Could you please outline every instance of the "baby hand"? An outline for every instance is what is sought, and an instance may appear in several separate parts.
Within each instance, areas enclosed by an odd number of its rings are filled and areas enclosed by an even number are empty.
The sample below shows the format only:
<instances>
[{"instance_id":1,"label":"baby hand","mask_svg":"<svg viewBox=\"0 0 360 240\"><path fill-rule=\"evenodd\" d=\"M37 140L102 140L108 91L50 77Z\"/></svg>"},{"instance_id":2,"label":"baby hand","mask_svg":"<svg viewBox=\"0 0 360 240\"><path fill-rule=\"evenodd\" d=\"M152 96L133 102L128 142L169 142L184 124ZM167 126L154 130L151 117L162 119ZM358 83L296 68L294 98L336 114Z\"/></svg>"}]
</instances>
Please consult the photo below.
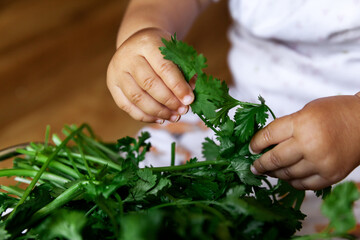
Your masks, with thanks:
<instances>
[{"instance_id":1,"label":"baby hand","mask_svg":"<svg viewBox=\"0 0 360 240\"><path fill-rule=\"evenodd\" d=\"M171 34L154 28L150 28L139 31L130 37L118 48L109 65L107 75L107 85L117 105L135 119L146 122L156 122L161 123L167 120L174 122L178 121L181 115L187 112L191 103L194 99L194 95L191 88L184 78L177 66L170 61L164 59L159 49L163 44L160 38L170 39Z\"/></svg>"},{"instance_id":2,"label":"baby hand","mask_svg":"<svg viewBox=\"0 0 360 240\"><path fill-rule=\"evenodd\" d=\"M274 148L265 153L253 163L252 170L254 174L265 174L288 181L294 187L298 189L309 189L318 190L340 181L344 178L355 168L360 164L360 98L358 94L354 96L337 96L318 99L313 101L308 104L301 110L295 113L275 120L266 127L258 132L251 141L250 146L251 151L255 153L259 153L269 146L276 145Z\"/></svg>"}]
</instances>

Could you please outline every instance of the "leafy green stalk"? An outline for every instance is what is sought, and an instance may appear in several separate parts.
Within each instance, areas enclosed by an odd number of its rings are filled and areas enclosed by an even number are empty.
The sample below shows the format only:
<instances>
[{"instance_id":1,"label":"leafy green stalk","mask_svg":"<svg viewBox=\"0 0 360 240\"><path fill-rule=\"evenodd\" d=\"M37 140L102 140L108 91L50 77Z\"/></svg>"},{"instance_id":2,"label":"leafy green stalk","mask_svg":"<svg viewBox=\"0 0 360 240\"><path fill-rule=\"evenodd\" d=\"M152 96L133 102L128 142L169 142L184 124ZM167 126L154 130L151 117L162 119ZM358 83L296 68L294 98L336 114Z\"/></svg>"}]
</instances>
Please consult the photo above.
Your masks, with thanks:
<instances>
[{"instance_id":1,"label":"leafy green stalk","mask_svg":"<svg viewBox=\"0 0 360 240\"><path fill-rule=\"evenodd\" d=\"M15 212L18 206L22 204L26 199L37 182L40 178L42 174L43 174L50 163L56 156L65 145L79 132L86 126L83 125L69 135L55 150L49 157L46 162L42 165L41 169L37 172L29 186L26 189L23 195L16 206L15 207L13 212Z\"/></svg>"},{"instance_id":2,"label":"leafy green stalk","mask_svg":"<svg viewBox=\"0 0 360 240\"><path fill-rule=\"evenodd\" d=\"M26 224L27 225L19 226L19 228L17 232L16 230L16 234L18 234L29 226L31 226L36 222L48 215L56 209L60 208L60 207L69 202L84 192L84 189L80 186L83 186L87 184L89 184L89 182L84 180L76 183L70 187L55 199L45 206L43 207L32 215L32 216ZM17 210L15 209L14 208L13 213Z\"/></svg>"},{"instance_id":3,"label":"leafy green stalk","mask_svg":"<svg viewBox=\"0 0 360 240\"><path fill-rule=\"evenodd\" d=\"M38 172L37 170L23 169L1 169L0 172L0 177L22 176L26 177L30 177L35 178L33 177L37 176ZM54 182L61 184L65 184L65 183L69 182L69 179L62 177L52 173L46 172L45 172L38 178L41 179L42 179Z\"/></svg>"},{"instance_id":4,"label":"leafy green stalk","mask_svg":"<svg viewBox=\"0 0 360 240\"><path fill-rule=\"evenodd\" d=\"M189 169L202 167L207 166L213 166L217 165L228 166L229 164L229 162L222 160L215 160L213 161L205 161L192 163L188 163L183 165L172 166L166 167L153 167L150 169L154 172L170 172L181 171Z\"/></svg>"},{"instance_id":5,"label":"leafy green stalk","mask_svg":"<svg viewBox=\"0 0 360 240\"><path fill-rule=\"evenodd\" d=\"M174 141L171 145L171 164L169 165L174 166L175 166L175 160L176 148L176 144Z\"/></svg>"}]
</instances>

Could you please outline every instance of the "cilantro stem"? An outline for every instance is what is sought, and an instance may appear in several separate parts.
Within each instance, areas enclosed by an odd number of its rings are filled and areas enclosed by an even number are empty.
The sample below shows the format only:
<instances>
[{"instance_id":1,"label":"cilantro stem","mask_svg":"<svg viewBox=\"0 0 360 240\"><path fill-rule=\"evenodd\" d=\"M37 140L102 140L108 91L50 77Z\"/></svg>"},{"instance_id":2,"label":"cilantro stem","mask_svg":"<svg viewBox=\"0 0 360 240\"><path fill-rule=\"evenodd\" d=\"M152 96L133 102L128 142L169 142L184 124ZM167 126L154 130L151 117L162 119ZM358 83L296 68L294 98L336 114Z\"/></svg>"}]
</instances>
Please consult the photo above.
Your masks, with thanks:
<instances>
[{"instance_id":1,"label":"cilantro stem","mask_svg":"<svg viewBox=\"0 0 360 240\"><path fill-rule=\"evenodd\" d=\"M274 192L274 188L273 186L267 178L263 178L263 180L268 186L272 196L274 202L278 200L277 199Z\"/></svg>"},{"instance_id":2,"label":"cilantro stem","mask_svg":"<svg viewBox=\"0 0 360 240\"><path fill-rule=\"evenodd\" d=\"M119 237L119 228L118 223L116 220L114 213L117 213L113 210L115 209L110 209L110 205L106 204L106 202L103 197L98 197L95 201L96 203L108 216L109 217L114 229L114 233L117 238Z\"/></svg>"},{"instance_id":3,"label":"cilantro stem","mask_svg":"<svg viewBox=\"0 0 360 240\"><path fill-rule=\"evenodd\" d=\"M271 114L274 120L276 119L276 117L273 111L266 105L266 106L268 110Z\"/></svg>"},{"instance_id":4,"label":"cilantro stem","mask_svg":"<svg viewBox=\"0 0 360 240\"><path fill-rule=\"evenodd\" d=\"M119 209L121 217L122 216L124 212L123 206L123 202L120 196L116 191L114 194L114 195L119 204Z\"/></svg>"},{"instance_id":5,"label":"cilantro stem","mask_svg":"<svg viewBox=\"0 0 360 240\"><path fill-rule=\"evenodd\" d=\"M152 210L162 208L174 206L184 206L188 205L205 204L216 204L216 202L212 201L184 201L178 200L180 201L177 201L161 204L154 206L148 209L148 210Z\"/></svg>"},{"instance_id":6,"label":"cilantro stem","mask_svg":"<svg viewBox=\"0 0 360 240\"><path fill-rule=\"evenodd\" d=\"M56 161L49 163L49 167L50 167L68 175L75 179L79 176L78 175L74 169L60 162ZM48 158L40 153L36 153L34 157L34 160L39 163L45 163L47 159ZM27 150L19 149L18 150L19 153L28 154L28 152ZM42 156L44 157L41 157Z\"/></svg>"},{"instance_id":7,"label":"cilantro stem","mask_svg":"<svg viewBox=\"0 0 360 240\"><path fill-rule=\"evenodd\" d=\"M188 163L183 165L174 166L160 167L155 167L149 168L154 172L158 172L177 171L182 171L188 169L206 166L213 165L225 165L223 166L229 165L229 163L228 161L220 160L213 160L209 161L205 161L192 163Z\"/></svg>"},{"instance_id":8,"label":"cilantro stem","mask_svg":"<svg viewBox=\"0 0 360 240\"><path fill-rule=\"evenodd\" d=\"M84 156L86 160L96 163L98 163L106 165L111 168L115 169L119 171L122 171L122 167L119 165L114 163L114 162L104 159L88 155L84 154L83 156ZM71 153L71 156L75 158L82 159L82 158L81 154L75 153ZM58 155L67 157L67 154L62 152L61 151Z\"/></svg>"},{"instance_id":9,"label":"cilantro stem","mask_svg":"<svg viewBox=\"0 0 360 240\"><path fill-rule=\"evenodd\" d=\"M218 210L203 203L199 203L195 204L195 205L211 213L216 216L220 219L225 222L227 221L227 218L219 211Z\"/></svg>"},{"instance_id":10,"label":"cilantro stem","mask_svg":"<svg viewBox=\"0 0 360 240\"><path fill-rule=\"evenodd\" d=\"M197 114L199 117L205 124L207 126L211 129L218 135L219 133L219 131L214 128L212 124L209 123L204 117L199 114Z\"/></svg>"},{"instance_id":11,"label":"cilantro stem","mask_svg":"<svg viewBox=\"0 0 360 240\"><path fill-rule=\"evenodd\" d=\"M0 185L0 189L2 189L6 191L7 191L8 194L10 194L20 197L23 195L24 192L25 191L17 187L10 187L2 185Z\"/></svg>"},{"instance_id":12,"label":"cilantro stem","mask_svg":"<svg viewBox=\"0 0 360 240\"><path fill-rule=\"evenodd\" d=\"M50 131L50 127L48 124L46 128L45 137L44 147L45 149L48 147L49 139Z\"/></svg>"},{"instance_id":13,"label":"cilantro stem","mask_svg":"<svg viewBox=\"0 0 360 240\"><path fill-rule=\"evenodd\" d=\"M20 176L29 177L33 177L33 178L37 175L38 171L37 170L23 169L3 169L1 170L0 171L0 177ZM52 173L46 172L44 172L40 177L39 179L47 180L48 181L55 182L60 184L64 184L70 181L69 179L62 177Z\"/></svg>"},{"instance_id":14,"label":"cilantro stem","mask_svg":"<svg viewBox=\"0 0 360 240\"><path fill-rule=\"evenodd\" d=\"M176 143L174 142L172 142L171 147L171 166L175 166L175 161L176 147Z\"/></svg>"},{"instance_id":15,"label":"cilantro stem","mask_svg":"<svg viewBox=\"0 0 360 240\"><path fill-rule=\"evenodd\" d=\"M173 201L175 202L166 203L155 206L152 207L147 210L150 210L162 208L174 206L178 206L193 205L197 206L211 213L216 216L223 221L227 221L227 219L221 212L214 208L210 206L211 204L218 205L219 205L219 203L215 201L185 201L187 202L181 201Z\"/></svg>"},{"instance_id":16,"label":"cilantro stem","mask_svg":"<svg viewBox=\"0 0 360 240\"><path fill-rule=\"evenodd\" d=\"M119 165L109 160L96 157L84 154L85 159L92 162L106 165L110 167L119 171L122 171L122 167ZM23 154L25 154L31 156L36 156L35 152L33 151L29 151L22 149L18 149L17 151ZM38 159L44 162L48 159L48 156L39 153L36 157L41 159ZM71 157L73 157L81 160L82 158L81 154L72 152L70 152ZM58 156L67 157L69 158L68 154L65 149L65 151L60 151L58 154Z\"/></svg>"},{"instance_id":17,"label":"cilantro stem","mask_svg":"<svg viewBox=\"0 0 360 240\"><path fill-rule=\"evenodd\" d=\"M66 152L69 159L74 170L77 174L79 178L82 178L83 176L83 174L81 174L77 167L75 162L68 148L66 146L65 148L65 152Z\"/></svg>"},{"instance_id":18,"label":"cilantro stem","mask_svg":"<svg viewBox=\"0 0 360 240\"><path fill-rule=\"evenodd\" d=\"M85 123L84 125L90 135L90 137L85 134L80 132L79 135L80 136L87 142L106 153L112 158L114 159L118 159L119 158L119 154L106 146L102 143L96 140L95 138L96 138L94 133L92 129L89 125ZM73 130L77 127L72 126L68 127Z\"/></svg>"},{"instance_id":19,"label":"cilantro stem","mask_svg":"<svg viewBox=\"0 0 360 240\"><path fill-rule=\"evenodd\" d=\"M85 215L86 217L90 215L98 206L96 205L94 205L91 209L86 212Z\"/></svg>"},{"instance_id":20,"label":"cilantro stem","mask_svg":"<svg viewBox=\"0 0 360 240\"><path fill-rule=\"evenodd\" d=\"M93 173L92 173L87 161L88 160L84 157L83 146L80 140L75 142L77 143L78 146L78 149L80 153L81 158L83 161L85 167L86 167L88 174L91 177L89 178L93 178L94 177Z\"/></svg>"},{"instance_id":21,"label":"cilantro stem","mask_svg":"<svg viewBox=\"0 0 360 240\"><path fill-rule=\"evenodd\" d=\"M32 181L26 189L23 195L19 201L10 215L10 219L12 217L18 206L22 204L26 199L36 184L37 182L48 167L50 163L56 156L65 145L77 134L86 126L82 124L79 128L74 131L63 141L62 141L60 145L56 147L55 151L51 154L36 174Z\"/></svg>"},{"instance_id":22,"label":"cilantro stem","mask_svg":"<svg viewBox=\"0 0 360 240\"><path fill-rule=\"evenodd\" d=\"M39 210L30 218L29 225L30 225L35 222L44 217L56 209L62 206L75 198L84 192L84 189L80 186L90 183L87 181L81 181L76 183L67 189L55 199L51 202Z\"/></svg>"}]
</instances>

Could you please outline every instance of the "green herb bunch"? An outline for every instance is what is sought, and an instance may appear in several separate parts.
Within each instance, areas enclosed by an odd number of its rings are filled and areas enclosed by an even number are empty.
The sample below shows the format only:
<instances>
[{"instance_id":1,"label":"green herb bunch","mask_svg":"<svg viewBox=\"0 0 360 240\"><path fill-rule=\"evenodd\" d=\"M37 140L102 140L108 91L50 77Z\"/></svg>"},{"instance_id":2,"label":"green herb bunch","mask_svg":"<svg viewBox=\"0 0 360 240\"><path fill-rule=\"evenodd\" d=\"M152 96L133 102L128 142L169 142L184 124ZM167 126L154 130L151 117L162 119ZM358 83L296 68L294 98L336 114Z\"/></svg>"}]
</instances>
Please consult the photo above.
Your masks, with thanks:
<instances>
[{"instance_id":1,"label":"green herb bunch","mask_svg":"<svg viewBox=\"0 0 360 240\"><path fill-rule=\"evenodd\" d=\"M301 221L306 217L299 209L306 193L295 189L282 180L273 186L264 176L256 176L251 173L250 166L259 155L254 156L249 153L248 144L255 132L264 127L269 114L275 117L263 99L259 96L259 103L249 103L236 100L229 95L227 85L219 80L205 74L203 70L206 66L206 59L191 47L174 37L169 41L163 40L165 47L160 48L165 58L177 64L188 81L196 75L195 95L196 99L190 108L216 133L216 139L205 139L203 146L203 154L207 161L198 161L195 157L184 165L174 166L174 143L168 166L139 168L139 162L143 161L151 146L148 133L144 132L137 139L129 137L122 138L115 143L104 143L98 140L88 125L74 126L64 126L63 133L66 138L62 140L54 133L51 141L48 127L44 143L32 143L24 149L18 149L13 168L0 170L0 176L17 176L17 181L26 185L26 190L20 186L0 186L4 191L0 196L0 239L120 239L124 240L147 239L290 239L301 226ZM310 239L338 237L351 238L347 233L356 223L351 210L352 203L360 197L354 183L346 183L335 188L332 194L328 195L329 189L318 191L318 195L327 196L323 206L324 212L330 219L329 228L319 235L304 236L297 239ZM236 108L234 118L228 117L231 108ZM344 201L334 201L341 195Z\"/></svg>"}]
</instances>

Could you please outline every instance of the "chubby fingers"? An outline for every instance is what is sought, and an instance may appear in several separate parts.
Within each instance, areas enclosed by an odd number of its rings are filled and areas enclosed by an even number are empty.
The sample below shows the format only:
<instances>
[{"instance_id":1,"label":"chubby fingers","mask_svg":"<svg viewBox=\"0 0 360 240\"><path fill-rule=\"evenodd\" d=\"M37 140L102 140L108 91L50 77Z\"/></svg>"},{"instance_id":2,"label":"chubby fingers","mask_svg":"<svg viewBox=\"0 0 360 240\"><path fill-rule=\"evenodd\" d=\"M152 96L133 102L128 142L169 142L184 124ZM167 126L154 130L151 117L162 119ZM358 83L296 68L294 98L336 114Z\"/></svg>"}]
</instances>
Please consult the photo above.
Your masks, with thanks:
<instances>
[{"instance_id":1,"label":"chubby fingers","mask_svg":"<svg viewBox=\"0 0 360 240\"><path fill-rule=\"evenodd\" d=\"M262 174L267 173L281 169L295 164L304 158L303 157L302 153L297 147L295 140L292 138L278 144L277 146L263 154L261 157L254 161L251 171L255 174Z\"/></svg>"},{"instance_id":2,"label":"chubby fingers","mask_svg":"<svg viewBox=\"0 0 360 240\"><path fill-rule=\"evenodd\" d=\"M141 71L131 71L133 78L141 89L146 92L156 101L161 104L165 115L160 117L167 119L166 112L166 108L176 112L180 114L184 114L187 110L188 106L182 104L168 87L164 83L151 67L148 62L144 57L140 56L139 55L136 68L141 68Z\"/></svg>"},{"instance_id":3,"label":"chubby fingers","mask_svg":"<svg viewBox=\"0 0 360 240\"><path fill-rule=\"evenodd\" d=\"M292 165L303 158L297 147L295 141L292 137L293 133L293 127L291 117L291 115L276 119L267 126L256 133L249 144L250 152L254 153L258 153L262 152L266 148L274 145L278 145L264 154L258 159L253 163L252 170L254 174L261 174L279 169L285 167Z\"/></svg>"},{"instance_id":4,"label":"chubby fingers","mask_svg":"<svg viewBox=\"0 0 360 240\"><path fill-rule=\"evenodd\" d=\"M129 72L123 76L126 78L126 81L123 81L124 86L120 87L127 90L122 92L132 104L136 106L148 115L161 119L164 119L172 121L176 121L181 117L177 112L173 112L158 102L138 85L130 74Z\"/></svg>"},{"instance_id":5,"label":"chubby fingers","mask_svg":"<svg viewBox=\"0 0 360 240\"><path fill-rule=\"evenodd\" d=\"M315 166L310 162L303 159L298 162L290 166L275 170L267 173L267 175L284 180L288 180L301 179L311 176L317 173Z\"/></svg>"},{"instance_id":6,"label":"chubby fingers","mask_svg":"<svg viewBox=\"0 0 360 240\"><path fill-rule=\"evenodd\" d=\"M185 80L183 75L177 66L172 62L163 58L163 56L158 49L149 49L150 53L146 54L148 59L147 59L151 66L154 70L157 75L161 78L164 83L173 94L182 104L186 106L190 104L194 101L194 96L193 91L189 83ZM167 104L164 105L168 106Z\"/></svg>"},{"instance_id":7,"label":"chubby fingers","mask_svg":"<svg viewBox=\"0 0 360 240\"><path fill-rule=\"evenodd\" d=\"M264 128L258 131L254 136L251 141L249 146L250 148L250 152L255 153L259 153L266 148L284 141L292 137L293 133L293 128L292 117L293 116L289 115L276 119Z\"/></svg>"},{"instance_id":8,"label":"chubby fingers","mask_svg":"<svg viewBox=\"0 0 360 240\"><path fill-rule=\"evenodd\" d=\"M325 178L319 175L315 174L301 179L296 179L288 182L295 188L301 190L320 190L331 185L333 183L331 182Z\"/></svg>"},{"instance_id":9,"label":"chubby fingers","mask_svg":"<svg viewBox=\"0 0 360 240\"><path fill-rule=\"evenodd\" d=\"M124 94L123 91L119 88L109 88L117 105L123 110L129 114L132 118L139 121L148 122L156 122L161 124L165 121L163 120L147 114L144 112L131 102L129 100Z\"/></svg>"}]
</instances>

